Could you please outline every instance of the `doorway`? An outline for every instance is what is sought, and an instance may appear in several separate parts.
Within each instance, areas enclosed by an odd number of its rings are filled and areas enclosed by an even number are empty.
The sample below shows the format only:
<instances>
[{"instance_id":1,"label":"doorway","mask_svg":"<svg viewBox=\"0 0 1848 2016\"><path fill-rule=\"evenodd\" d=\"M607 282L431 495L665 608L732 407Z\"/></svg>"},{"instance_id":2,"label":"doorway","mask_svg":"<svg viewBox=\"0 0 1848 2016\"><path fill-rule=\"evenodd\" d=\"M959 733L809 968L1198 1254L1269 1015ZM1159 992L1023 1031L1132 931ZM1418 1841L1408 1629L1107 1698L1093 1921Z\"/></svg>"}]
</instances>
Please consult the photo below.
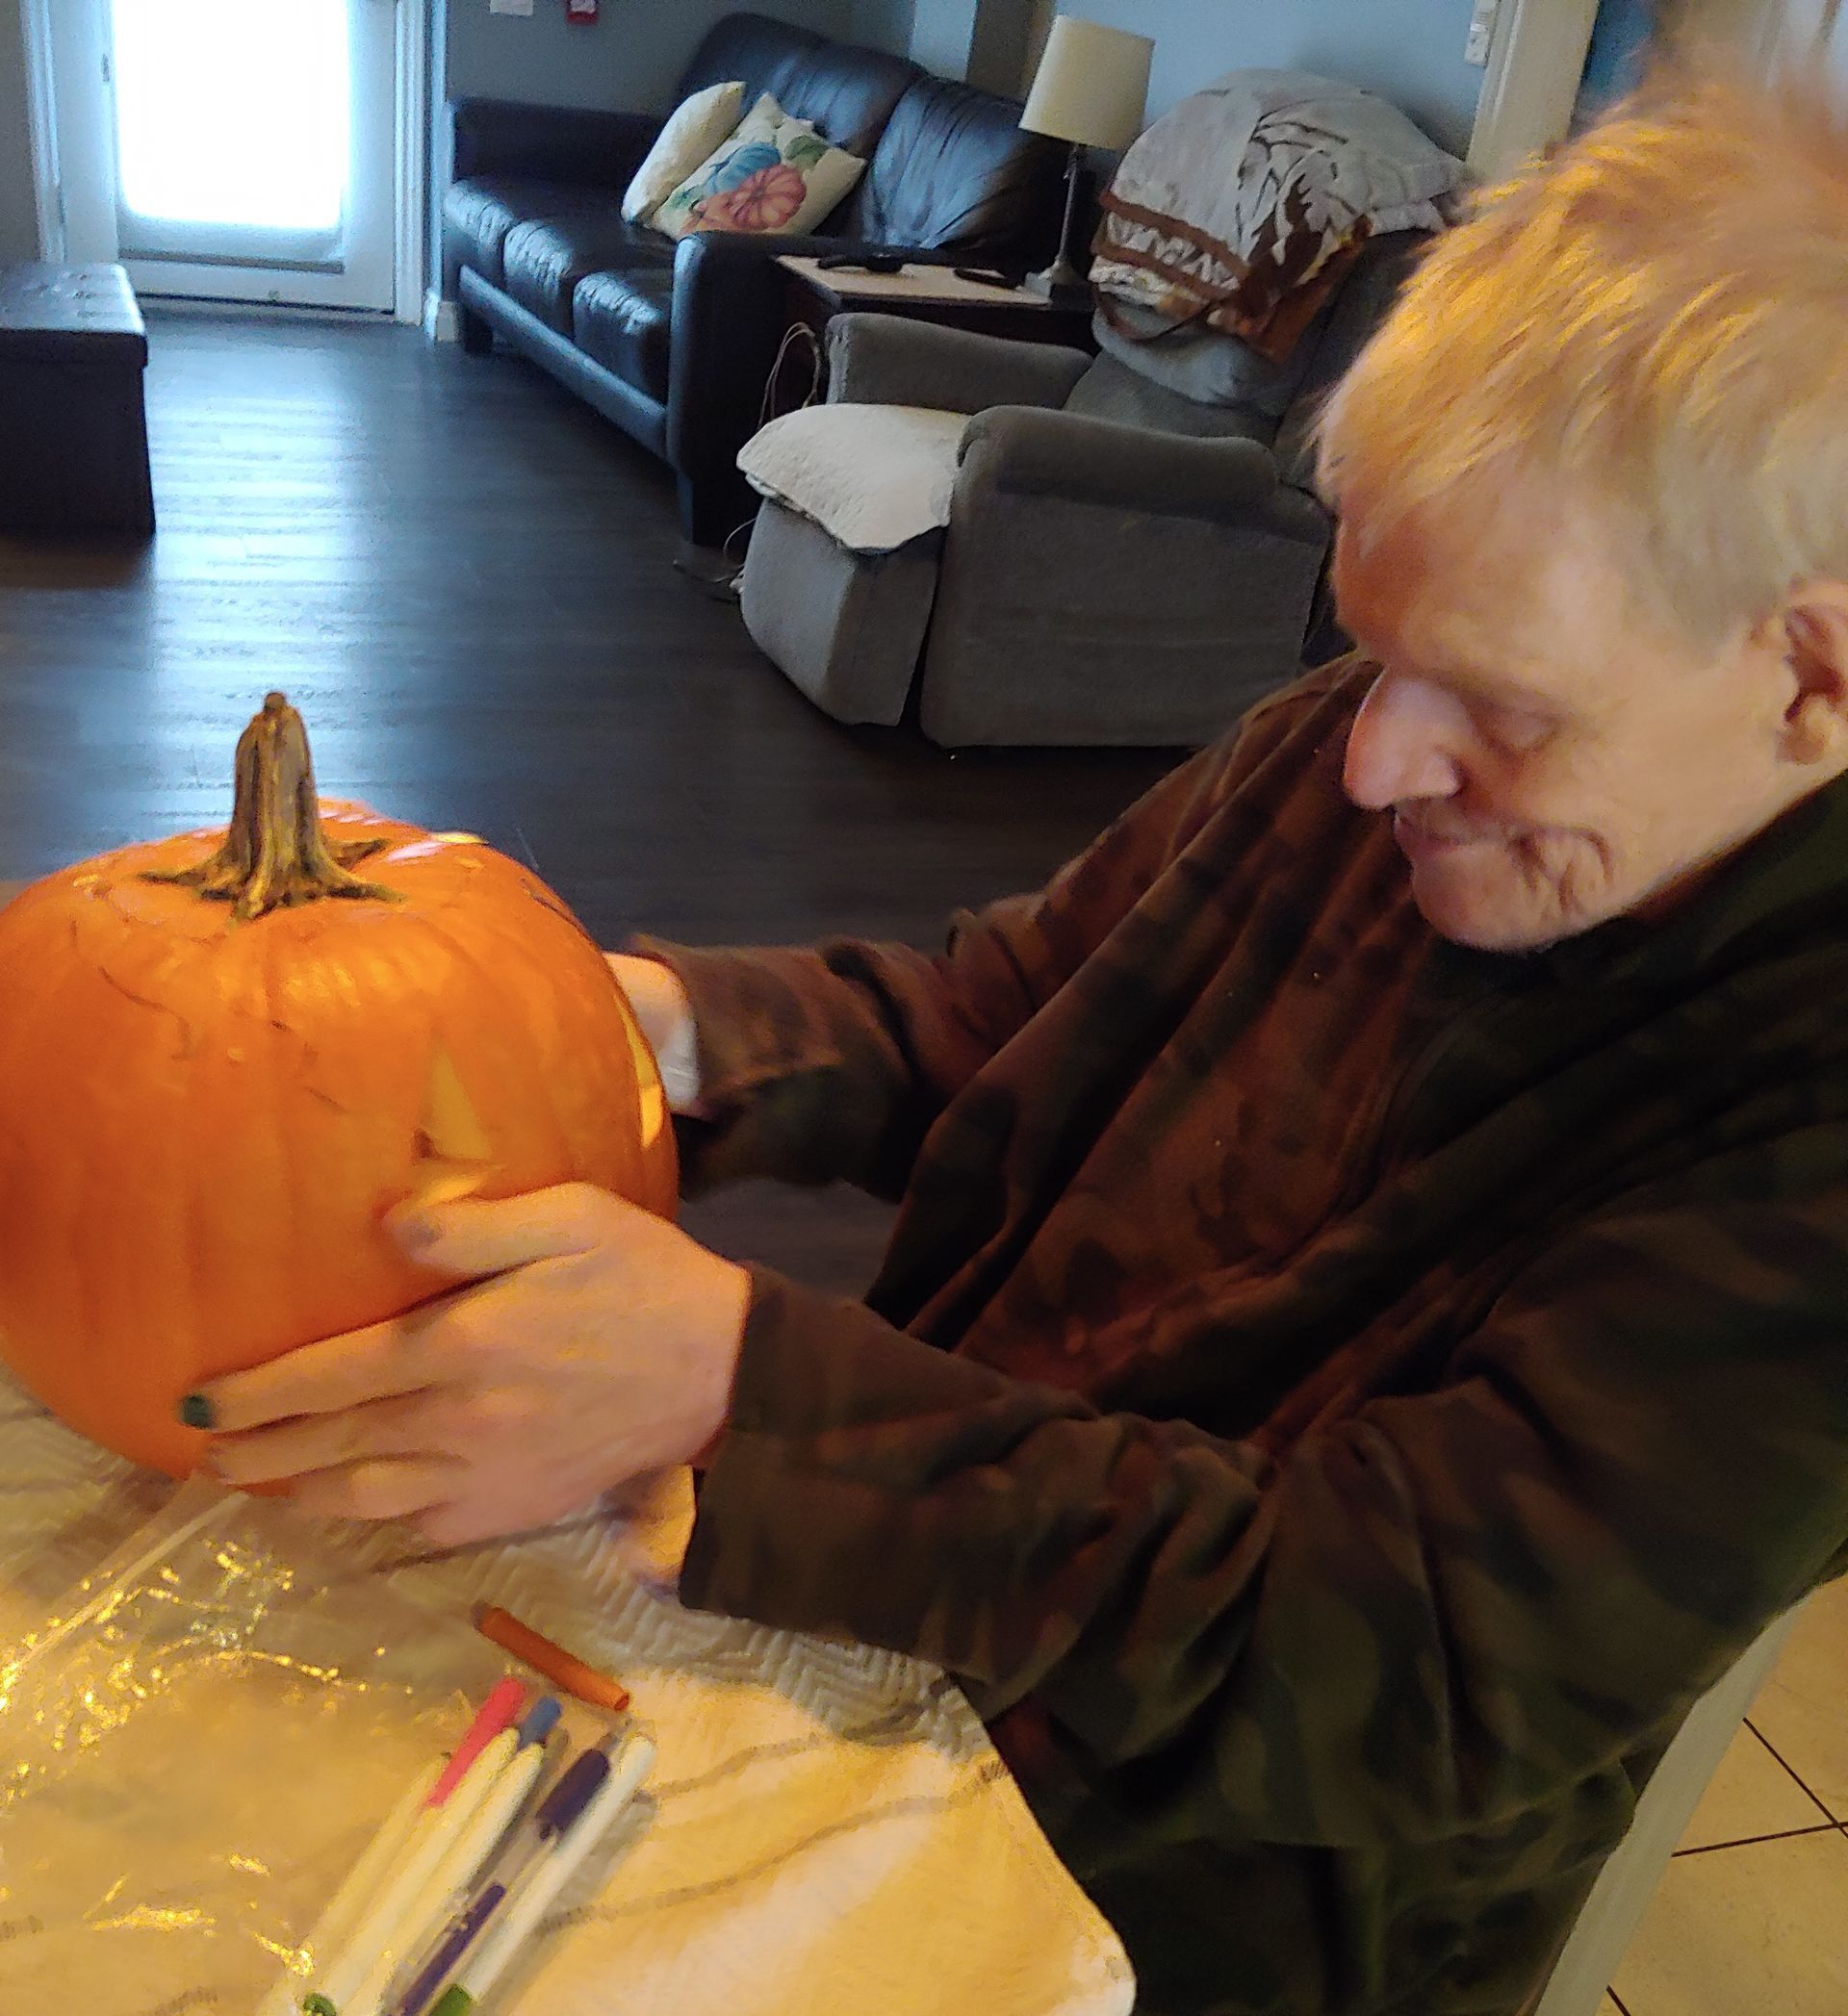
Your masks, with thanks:
<instances>
[{"instance_id":1,"label":"doorway","mask_svg":"<svg viewBox=\"0 0 1848 2016\"><path fill-rule=\"evenodd\" d=\"M121 262L140 294L389 312L416 320L422 303L402 254L421 237L406 211L422 201L422 146L405 147L407 79L398 0L27 0L43 12L40 44L50 64L50 156L55 165L65 260Z\"/></svg>"}]
</instances>

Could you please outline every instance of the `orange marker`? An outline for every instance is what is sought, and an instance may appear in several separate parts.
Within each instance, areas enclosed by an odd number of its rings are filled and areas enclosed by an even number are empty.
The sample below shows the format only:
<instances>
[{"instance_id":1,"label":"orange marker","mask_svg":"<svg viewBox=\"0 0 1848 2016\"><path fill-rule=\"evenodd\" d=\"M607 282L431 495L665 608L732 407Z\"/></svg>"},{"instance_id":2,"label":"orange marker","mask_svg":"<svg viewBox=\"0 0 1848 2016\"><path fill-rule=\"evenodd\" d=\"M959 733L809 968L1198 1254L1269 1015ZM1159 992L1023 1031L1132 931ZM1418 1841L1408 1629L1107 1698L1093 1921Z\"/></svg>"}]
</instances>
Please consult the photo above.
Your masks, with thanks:
<instances>
[{"instance_id":1,"label":"orange marker","mask_svg":"<svg viewBox=\"0 0 1848 2016\"><path fill-rule=\"evenodd\" d=\"M534 1669L562 1691L590 1705L614 1713L628 1708L630 1694L614 1679L595 1671L498 1606L478 1606L474 1622L482 1634Z\"/></svg>"}]
</instances>

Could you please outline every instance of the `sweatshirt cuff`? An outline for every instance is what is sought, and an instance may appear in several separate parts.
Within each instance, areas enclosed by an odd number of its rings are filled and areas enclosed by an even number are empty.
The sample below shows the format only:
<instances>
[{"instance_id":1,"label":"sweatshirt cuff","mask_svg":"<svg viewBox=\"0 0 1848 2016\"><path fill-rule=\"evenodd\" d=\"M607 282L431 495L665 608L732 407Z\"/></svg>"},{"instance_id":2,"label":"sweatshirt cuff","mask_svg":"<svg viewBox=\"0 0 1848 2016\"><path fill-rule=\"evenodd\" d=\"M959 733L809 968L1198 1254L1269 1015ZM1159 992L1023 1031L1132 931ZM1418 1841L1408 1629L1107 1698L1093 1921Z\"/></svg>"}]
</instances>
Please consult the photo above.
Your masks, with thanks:
<instances>
[{"instance_id":1,"label":"sweatshirt cuff","mask_svg":"<svg viewBox=\"0 0 1848 2016\"><path fill-rule=\"evenodd\" d=\"M751 1298L726 1430L701 1483L697 1517L682 1569L680 1597L688 1605L782 1628L843 1635L962 1671L981 1672L986 1614L1019 1594L1021 1506L987 1464L1051 1420L1095 1418L1082 1398L1016 1381L898 1331L860 1302L822 1294L753 1265Z\"/></svg>"}]
</instances>

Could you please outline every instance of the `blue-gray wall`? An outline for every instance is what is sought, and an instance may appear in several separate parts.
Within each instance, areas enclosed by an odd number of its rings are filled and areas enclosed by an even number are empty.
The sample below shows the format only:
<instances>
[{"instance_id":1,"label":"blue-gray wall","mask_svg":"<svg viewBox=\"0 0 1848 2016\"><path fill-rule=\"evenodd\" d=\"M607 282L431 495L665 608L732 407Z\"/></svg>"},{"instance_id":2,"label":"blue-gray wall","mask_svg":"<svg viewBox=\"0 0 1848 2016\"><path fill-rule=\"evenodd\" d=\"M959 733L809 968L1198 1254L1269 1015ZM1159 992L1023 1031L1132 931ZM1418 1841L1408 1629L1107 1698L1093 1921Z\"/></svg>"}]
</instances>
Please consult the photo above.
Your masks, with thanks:
<instances>
[{"instance_id":1,"label":"blue-gray wall","mask_svg":"<svg viewBox=\"0 0 1848 2016\"><path fill-rule=\"evenodd\" d=\"M1601 0L1579 94L1578 113L1580 121L1594 116L1639 83L1657 24L1658 0Z\"/></svg>"},{"instance_id":2,"label":"blue-gray wall","mask_svg":"<svg viewBox=\"0 0 1848 2016\"><path fill-rule=\"evenodd\" d=\"M851 14L851 32L853 40L899 53L907 53L911 39L914 12L913 0L853 0Z\"/></svg>"},{"instance_id":3,"label":"blue-gray wall","mask_svg":"<svg viewBox=\"0 0 1848 2016\"><path fill-rule=\"evenodd\" d=\"M36 259L38 251L37 211L33 177L25 59L20 9L0 4L0 264Z\"/></svg>"},{"instance_id":4,"label":"blue-gray wall","mask_svg":"<svg viewBox=\"0 0 1848 2016\"><path fill-rule=\"evenodd\" d=\"M1352 80L1403 107L1438 142L1460 154L1467 149L1483 73L1462 62L1472 0L1061 0L1060 13L1152 36L1156 42L1149 106L1151 119L1229 68L1245 66L1299 66ZM915 0L920 17L937 0Z\"/></svg>"},{"instance_id":5,"label":"blue-gray wall","mask_svg":"<svg viewBox=\"0 0 1848 2016\"><path fill-rule=\"evenodd\" d=\"M587 27L569 24L561 0L537 0L532 17L490 13L487 0L447 0L448 93L624 110L670 110L680 72L705 31L725 13L736 11L740 0L603 0L601 20ZM857 0L755 0L755 10L834 37L852 38Z\"/></svg>"}]
</instances>

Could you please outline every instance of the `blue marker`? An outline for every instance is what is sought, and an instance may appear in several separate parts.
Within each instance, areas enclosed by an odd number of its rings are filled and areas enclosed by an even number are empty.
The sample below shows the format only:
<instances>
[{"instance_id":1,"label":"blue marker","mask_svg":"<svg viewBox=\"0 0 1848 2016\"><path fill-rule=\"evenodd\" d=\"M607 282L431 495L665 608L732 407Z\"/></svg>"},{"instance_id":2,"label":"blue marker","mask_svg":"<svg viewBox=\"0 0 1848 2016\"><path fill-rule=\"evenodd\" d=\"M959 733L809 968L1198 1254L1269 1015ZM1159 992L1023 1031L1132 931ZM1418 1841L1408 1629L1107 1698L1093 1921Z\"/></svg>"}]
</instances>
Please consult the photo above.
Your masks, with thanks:
<instances>
[{"instance_id":1,"label":"blue marker","mask_svg":"<svg viewBox=\"0 0 1848 2016\"><path fill-rule=\"evenodd\" d=\"M431 1954L397 2005L393 2016L417 2016L452 1970L537 1855L570 1829L608 1777L611 1763L607 1752L600 1748L584 1751L567 1769L536 1812L531 1827L513 1850L507 1869L485 1885L450 1923Z\"/></svg>"}]
</instances>

